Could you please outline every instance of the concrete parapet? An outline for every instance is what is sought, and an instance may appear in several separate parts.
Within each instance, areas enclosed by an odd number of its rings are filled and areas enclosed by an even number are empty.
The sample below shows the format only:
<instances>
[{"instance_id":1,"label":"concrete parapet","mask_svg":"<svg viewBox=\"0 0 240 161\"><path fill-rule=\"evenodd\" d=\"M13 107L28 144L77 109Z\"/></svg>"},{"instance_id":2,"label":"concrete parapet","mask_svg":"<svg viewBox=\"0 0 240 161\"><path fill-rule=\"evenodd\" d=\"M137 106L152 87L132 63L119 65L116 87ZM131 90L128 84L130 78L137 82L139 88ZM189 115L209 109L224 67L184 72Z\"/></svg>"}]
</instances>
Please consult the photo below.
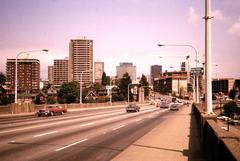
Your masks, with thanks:
<instances>
[{"instance_id":1,"label":"concrete parapet","mask_svg":"<svg viewBox=\"0 0 240 161\"><path fill-rule=\"evenodd\" d=\"M204 109L199 105L193 104L192 108L193 112L197 119L198 124L201 124L198 126L200 129L201 145L203 153L204 158L209 161L240 161L240 134L238 135L235 134L230 131L223 130L217 123L217 119L216 115L209 115L204 113L202 109Z\"/></svg>"},{"instance_id":2,"label":"concrete parapet","mask_svg":"<svg viewBox=\"0 0 240 161\"><path fill-rule=\"evenodd\" d=\"M28 113L32 113L44 107L46 104L37 105L30 102L21 102L17 104L14 103L9 105L3 106L0 107L0 114L15 114ZM108 101L107 103L87 103L81 104L77 103L67 104L59 104L68 109L81 109L88 108L103 107L123 105L125 105L128 103L126 102L113 102L111 105Z\"/></svg>"}]
</instances>

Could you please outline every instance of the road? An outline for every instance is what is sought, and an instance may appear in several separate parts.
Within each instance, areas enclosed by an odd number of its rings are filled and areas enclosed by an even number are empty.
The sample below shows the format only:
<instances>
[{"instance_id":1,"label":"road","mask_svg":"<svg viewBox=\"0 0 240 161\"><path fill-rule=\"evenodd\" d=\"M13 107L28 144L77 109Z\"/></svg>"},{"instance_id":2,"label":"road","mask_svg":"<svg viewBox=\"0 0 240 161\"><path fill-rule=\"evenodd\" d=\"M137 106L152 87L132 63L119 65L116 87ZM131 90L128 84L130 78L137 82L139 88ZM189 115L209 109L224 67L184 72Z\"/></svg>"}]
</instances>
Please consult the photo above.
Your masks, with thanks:
<instances>
[{"instance_id":1,"label":"road","mask_svg":"<svg viewBox=\"0 0 240 161\"><path fill-rule=\"evenodd\" d=\"M124 107L119 107L108 109L94 110L68 113L64 115L51 117L36 117L32 116L16 118L0 118L0 160L3 161L79 161L106 161L110 160L126 148L132 143L148 132L171 114L168 109L161 109L157 108L153 105L141 106L140 112L134 113L126 113Z\"/></svg>"}]
</instances>

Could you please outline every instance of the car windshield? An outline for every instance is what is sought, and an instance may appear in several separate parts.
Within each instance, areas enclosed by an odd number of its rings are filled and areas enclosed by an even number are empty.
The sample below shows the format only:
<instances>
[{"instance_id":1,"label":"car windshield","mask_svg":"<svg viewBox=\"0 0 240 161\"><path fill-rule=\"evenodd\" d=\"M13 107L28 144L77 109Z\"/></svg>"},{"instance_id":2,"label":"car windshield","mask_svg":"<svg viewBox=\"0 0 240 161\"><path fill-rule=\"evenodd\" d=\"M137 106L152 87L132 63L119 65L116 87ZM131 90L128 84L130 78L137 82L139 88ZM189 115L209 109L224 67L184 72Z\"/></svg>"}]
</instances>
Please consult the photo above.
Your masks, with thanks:
<instances>
[{"instance_id":1,"label":"car windshield","mask_svg":"<svg viewBox=\"0 0 240 161\"><path fill-rule=\"evenodd\" d=\"M48 106L45 108L55 108L57 106Z\"/></svg>"}]
</instances>

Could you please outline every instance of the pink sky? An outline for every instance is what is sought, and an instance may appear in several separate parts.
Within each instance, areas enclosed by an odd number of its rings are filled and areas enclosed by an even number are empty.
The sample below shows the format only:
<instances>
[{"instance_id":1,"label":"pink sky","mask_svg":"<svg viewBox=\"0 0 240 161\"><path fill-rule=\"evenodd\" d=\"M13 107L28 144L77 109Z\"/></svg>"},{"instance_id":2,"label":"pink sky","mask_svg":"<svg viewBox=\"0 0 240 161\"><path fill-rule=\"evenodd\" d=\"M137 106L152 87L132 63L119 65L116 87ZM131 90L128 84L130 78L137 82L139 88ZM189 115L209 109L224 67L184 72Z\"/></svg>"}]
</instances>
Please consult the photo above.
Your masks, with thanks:
<instances>
[{"instance_id":1,"label":"pink sky","mask_svg":"<svg viewBox=\"0 0 240 161\"><path fill-rule=\"evenodd\" d=\"M0 71L5 73L6 58L15 58L18 53L22 51L47 48L51 51L47 55L40 53L31 53L30 58L38 58L41 62L41 72L42 78L47 79L47 66L53 64L53 59L62 59L68 56L68 46L70 39L78 38L85 36L94 40L94 60L100 60L105 62L105 70L108 75L116 75L116 67L121 62L133 62L137 67L137 74L149 74L150 70L150 65L158 64L163 65L163 69L173 70L168 67L173 66L175 70L179 70L180 62L184 60L183 56L190 55L192 64L195 54L192 49L185 47L170 47L158 48L157 43L180 44L189 44L194 46L198 51L200 60L204 61L204 21L202 18L204 15L204 0L172 0L168 1L162 0L90 0L20 0L0 0L0 20L1 24L0 29ZM240 78L240 52L240 1L234 0L212 0L212 9L214 18L212 22L212 45L213 77L229 77ZM178 55L178 57L170 57L158 58L162 55Z\"/></svg>"}]
</instances>

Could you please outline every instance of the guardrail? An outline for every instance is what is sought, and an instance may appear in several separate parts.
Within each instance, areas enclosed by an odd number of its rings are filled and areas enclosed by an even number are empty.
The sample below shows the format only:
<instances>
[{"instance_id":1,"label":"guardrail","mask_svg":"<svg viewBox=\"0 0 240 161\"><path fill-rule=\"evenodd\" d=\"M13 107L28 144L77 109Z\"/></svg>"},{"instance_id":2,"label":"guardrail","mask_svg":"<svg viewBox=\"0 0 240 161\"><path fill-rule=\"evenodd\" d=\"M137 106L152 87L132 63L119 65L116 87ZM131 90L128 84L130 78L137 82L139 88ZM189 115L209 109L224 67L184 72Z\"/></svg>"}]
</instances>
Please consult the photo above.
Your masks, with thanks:
<instances>
[{"instance_id":1,"label":"guardrail","mask_svg":"<svg viewBox=\"0 0 240 161\"><path fill-rule=\"evenodd\" d=\"M217 120L216 116L210 115L205 114L202 109L203 109L201 104L193 104L192 108L193 112L196 117L198 125L200 129L201 147L202 147L203 157L208 161L240 161L240 132L239 135L235 134L230 131L223 130L220 126L217 125Z\"/></svg>"}]
</instances>

